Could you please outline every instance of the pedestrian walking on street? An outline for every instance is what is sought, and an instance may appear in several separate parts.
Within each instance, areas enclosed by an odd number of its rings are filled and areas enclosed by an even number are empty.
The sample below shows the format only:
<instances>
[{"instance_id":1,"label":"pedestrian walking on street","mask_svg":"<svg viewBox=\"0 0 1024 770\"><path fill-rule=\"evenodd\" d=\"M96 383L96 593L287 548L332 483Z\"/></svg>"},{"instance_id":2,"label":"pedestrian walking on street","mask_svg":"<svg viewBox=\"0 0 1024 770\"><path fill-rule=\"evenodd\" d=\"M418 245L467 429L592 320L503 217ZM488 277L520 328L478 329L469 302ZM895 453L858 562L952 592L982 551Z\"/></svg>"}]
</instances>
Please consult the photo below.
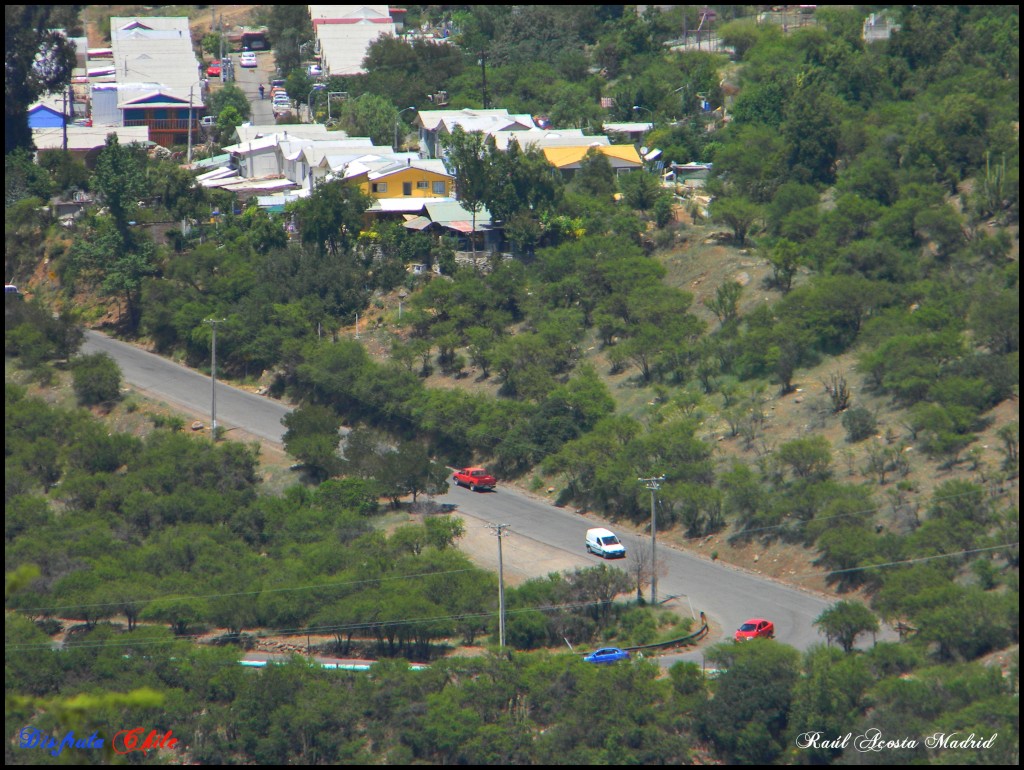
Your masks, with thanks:
<instances>
[{"instance_id":1,"label":"pedestrian walking on street","mask_svg":"<svg viewBox=\"0 0 1024 770\"><path fill-rule=\"evenodd\" d=\"M263 84L261 83L258 88L260 99L262 100L264 99L265 89Z\"/></svg>"}]
</instances>

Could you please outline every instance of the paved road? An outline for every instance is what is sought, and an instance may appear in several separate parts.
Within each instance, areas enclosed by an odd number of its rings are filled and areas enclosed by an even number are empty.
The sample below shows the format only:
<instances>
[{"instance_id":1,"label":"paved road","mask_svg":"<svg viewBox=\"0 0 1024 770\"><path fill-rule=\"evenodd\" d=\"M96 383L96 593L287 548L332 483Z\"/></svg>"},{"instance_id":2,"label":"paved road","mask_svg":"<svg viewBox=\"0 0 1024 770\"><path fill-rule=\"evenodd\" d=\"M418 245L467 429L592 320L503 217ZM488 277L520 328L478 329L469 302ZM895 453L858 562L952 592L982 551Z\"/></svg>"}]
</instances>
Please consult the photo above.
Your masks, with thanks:
<instances>
[{"instance_id":1,"label":"paved road","mask_svg":"<svg viewBox=\"0 0 1024 770\"><path fill-rule=\"evenodd\" d=\"M275 65L272 51L261 51L257 53L258 68L249 69L243 68L239 65L239 54L230 54L234 63L235 85L243 91L249 98L252 112L251 121L254 125L272 125L276 122L273 115L270 97L270 81L274 76ZM260 83L265 86L265 99L260 101L258 90Z\"/></svg>"},{"instance_id":2,"label":"paved road","mask_svg":"<svg viewBox=\"0 0 1024 770\"><path fill-rule=\"evenodd\" d=\"M767 616L776 624L776 638L801 649L826 640L813 625L814 619L830 606L831 601L812 593L798 590L758 575L705 559L658 544L658 561L664 564L665 574L658 579L658 595L660 602L673 597L672 608L684 614L705 612L720 635L729 635L749 617ZM572 555L564 568L591 566L606 563L612 566L625 566L622 562L603 559L587 553L584 546L585 530L595 526L615 526L601 520L561 509L518 490L500 486L495 493L477 493L453 485L448 494L434 498L439 502L457 503L458 511L469 513L481 523L510 524L511 534L503 543L503 560L507 568L542 575L551 570L533 554L547 554L552 547ZM627 549L650 549L650 538L618 532ZM699 660L700 655L683 655L681 659Z\"/></svg>"},{"instance_id":3,"label":"paved road","mask_svg":"<svg viewBox=\"0 0 1024 770\"><path fill-rule=\"evenodd\" d=\"M659 578L659 598L678 596L674 606L706 612L715 627L727 636L750 616L764 616L775 622L777 638L802 650L824 639L812 622L832 602L825 597L785 586L767 578L659 545L658 556L665 565L665 575ZM606 523L555 507L548 502L505 486L492 493L475 493L454 485L438 502L451 502L486 527L486 522L510 524L512 533L503 552L506 569L539 576L553 570L547 555L561 551L558 563L571 567L601 564L601 558L587 554L584 548L585 529ZM195 415L208 414L211 403L211 378L96 332L88 332L83 352L106 352L120 364L125 381ZM217 423L228 430L238 428L280 446L284 431L281 418L291 410L282 403L217 383ZM620 534L628 549L650 548L650 539Z\"/></svg>"},{"instance_id":4,"label":"paved road","mask_svg":"<svg viewBox=\"0 0 1024 770\"><path fill-rule=\"evenodd\" d=\"M202 421L208 428L212 421L213 391L210 377L133 346L117 341L97 332L87 331L82 353L105 352L119 364L126 382ZM229 432L240 429L257 438L282 445L285 429L280 420L292 409L280 402L231 387L217 382L217 427Z\"/></svg>"}]
</instances>

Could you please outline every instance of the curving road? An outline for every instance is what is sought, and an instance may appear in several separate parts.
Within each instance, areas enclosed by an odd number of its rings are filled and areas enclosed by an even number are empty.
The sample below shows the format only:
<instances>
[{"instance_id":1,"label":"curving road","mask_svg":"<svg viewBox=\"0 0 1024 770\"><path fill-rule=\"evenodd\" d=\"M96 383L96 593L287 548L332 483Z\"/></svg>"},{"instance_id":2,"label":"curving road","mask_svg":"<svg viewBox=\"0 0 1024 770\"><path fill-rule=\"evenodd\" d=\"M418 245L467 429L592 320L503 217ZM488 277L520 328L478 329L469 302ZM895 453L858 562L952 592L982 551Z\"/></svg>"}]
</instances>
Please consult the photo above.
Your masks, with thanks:
<instances>
[{"instance_id":1,"label":"curving road","mask_svg":"<svg viewBox=\"0 0 1024 770\"><path fill-rule=\"evenodd\" d=\"M658 580L659 599L674 597L674 608L687 613L705 611L720 635L728 635L749 617L764 616L776 623L776 638L801 650L826 640L813 625L813 620L832 603L824 597L784 585L772 580L658 544L658 556L666 571ZM584 544L585 530L602 522L557 507L506 486L493 493L476 493L453 485L448 493L434 499L457 504L459 510L480 523L510 524L511 534L503 543L504 568L538 576L553 571L547 555L558 552L558 565L591 566L603 562L599 557L585 553ZM211 378L160 357L93 331L88 331L82 353L106 352L119 364L126 382L192 415L209 417L211 402ZM284 429L280 419L292 409L277 401L217 383L217 423L227 431L239 430L281 446ZM624 534L620 536L627 548L650 548L650 539ZM682 659L700 660L700 652L678 656Z\"/></svg>"}]
</instances>

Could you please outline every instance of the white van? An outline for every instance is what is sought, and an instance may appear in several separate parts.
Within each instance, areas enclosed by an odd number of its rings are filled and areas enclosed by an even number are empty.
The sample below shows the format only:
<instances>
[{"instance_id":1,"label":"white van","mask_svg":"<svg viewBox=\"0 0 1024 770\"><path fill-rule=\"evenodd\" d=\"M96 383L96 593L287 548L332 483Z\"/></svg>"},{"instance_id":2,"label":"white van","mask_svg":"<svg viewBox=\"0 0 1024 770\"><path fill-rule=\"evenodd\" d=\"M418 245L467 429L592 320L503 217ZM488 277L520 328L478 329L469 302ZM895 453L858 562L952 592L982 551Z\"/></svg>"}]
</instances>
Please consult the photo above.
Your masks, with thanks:
<instances>
[{"instance_id":1,"label":"white van","mask_svg":"<svg viewBox=\"0 0 1024 770\"><path fill-rule=\"evenodd\" d=\"M614 533L604 528L592 528L587 531L586 538L586 547L588 552L607 558L618 558L625 557L627 551Z\"/></svg>"}]
</instances>

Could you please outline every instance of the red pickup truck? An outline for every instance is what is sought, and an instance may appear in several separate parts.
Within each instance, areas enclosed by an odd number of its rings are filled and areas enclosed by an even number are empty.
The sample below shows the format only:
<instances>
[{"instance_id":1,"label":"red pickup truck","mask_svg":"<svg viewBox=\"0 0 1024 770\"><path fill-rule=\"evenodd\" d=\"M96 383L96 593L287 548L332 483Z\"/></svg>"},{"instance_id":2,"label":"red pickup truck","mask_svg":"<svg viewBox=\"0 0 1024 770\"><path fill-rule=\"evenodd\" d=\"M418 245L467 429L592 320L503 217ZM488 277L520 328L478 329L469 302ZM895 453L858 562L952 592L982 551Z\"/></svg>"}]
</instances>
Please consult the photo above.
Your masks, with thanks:
<instances>
[{"instance_id":1,"label":"red pickup truck","mask_svg":"<svg viewBox=\"0 0 1024 770\"><path fill-rule=\"evenodd\" d=\"M468 467L457 471L453 474L453 479L456 485L467 486L473 491L482 490L493 490L496 485L496 478L488 473L484 468L478 467Z\"/></svg>"}]
</instances>

